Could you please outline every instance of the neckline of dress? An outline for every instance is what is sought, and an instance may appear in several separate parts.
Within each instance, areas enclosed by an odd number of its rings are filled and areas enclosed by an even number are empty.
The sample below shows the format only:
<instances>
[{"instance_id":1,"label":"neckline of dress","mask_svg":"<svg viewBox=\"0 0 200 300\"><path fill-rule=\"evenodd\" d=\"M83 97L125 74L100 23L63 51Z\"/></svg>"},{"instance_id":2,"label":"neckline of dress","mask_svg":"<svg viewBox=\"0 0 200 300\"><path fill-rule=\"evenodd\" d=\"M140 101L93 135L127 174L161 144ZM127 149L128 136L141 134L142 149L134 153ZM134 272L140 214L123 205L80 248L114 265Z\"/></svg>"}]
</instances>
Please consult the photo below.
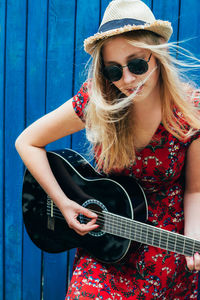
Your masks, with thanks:
<instances>
[{"instance_id":1,"label":"neckline of dress","mask_svg":"<svg viewBox=\"0 0 200 300\"><path fill-rule=\"evenodd\" d=\"M154 139L158 133L158 132L162 126L163 129L164 126L162 122L162 120L159 124L152 137L148 144L143 147L139 150L136 150L136 154L139 154L144 150L151 145L152 145L153 142L155 142L155 139Z\"/></svg>"}]
</instances>

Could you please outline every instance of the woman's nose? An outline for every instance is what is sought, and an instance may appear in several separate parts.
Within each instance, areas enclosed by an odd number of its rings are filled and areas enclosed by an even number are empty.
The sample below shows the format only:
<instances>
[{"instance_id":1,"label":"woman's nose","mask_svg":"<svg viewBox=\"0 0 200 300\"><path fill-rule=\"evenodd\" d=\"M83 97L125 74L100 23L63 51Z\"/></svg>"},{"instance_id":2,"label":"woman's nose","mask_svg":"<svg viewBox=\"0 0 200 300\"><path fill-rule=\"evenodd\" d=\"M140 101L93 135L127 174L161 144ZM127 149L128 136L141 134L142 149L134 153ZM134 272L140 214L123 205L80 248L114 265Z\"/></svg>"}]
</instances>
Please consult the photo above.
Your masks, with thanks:
<instances>
[{"instance_id":1,"label":"woman's nose","mask_svg":"<svg viewBox=\"0 0 200 300\"><path fill-rule=\"evenodd\" d=\"M124 83L129 83L135 81L136 77L136 75L135 75L129 71L128 67L126 66L124 67L123 68L123 76L122 76Z\"/></svg>"}]
</instances>

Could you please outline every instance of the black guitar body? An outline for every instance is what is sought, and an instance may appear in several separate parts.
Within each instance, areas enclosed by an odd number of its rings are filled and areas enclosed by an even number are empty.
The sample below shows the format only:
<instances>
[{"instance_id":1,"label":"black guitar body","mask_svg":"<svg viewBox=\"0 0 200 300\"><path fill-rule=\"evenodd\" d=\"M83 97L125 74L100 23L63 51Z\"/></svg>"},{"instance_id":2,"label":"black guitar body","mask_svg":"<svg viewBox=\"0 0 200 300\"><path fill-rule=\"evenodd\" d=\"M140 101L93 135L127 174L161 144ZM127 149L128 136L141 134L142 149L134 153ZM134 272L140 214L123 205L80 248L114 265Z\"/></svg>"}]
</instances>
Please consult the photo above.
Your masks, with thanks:
<instances>
[{"instance_id":1,"label":"black guitar body","mask_svg":"<svg viewBox=\"0 0 200 300\"><path fill-rule=\"evenodd\" d=\"M147 221L147 206L146 199L142 190L133 178L119 176L106 178L100 175L83 157L73 150L67 149L59 151L47 152L48 159L52 170L60 186L64 192L69 198L86 207L100 212L105 211L131 219L143 222ZM99 229L92 232L84 236L80 236L73 230L69 228L65 220L44 191L27 169L24 176L22 198L23 216L26 229L32 241L42 250L52 253L56 253L79 247L85 249L97 259L106 263L115 263L120 261L125 257L129 250L133 245L138 246L138 243L131 242L130 240L103 231L103 222ZM84 221L80 215L80 222ZM112 214L109 221L112 222Z\"/></svg>"}]
</instances>

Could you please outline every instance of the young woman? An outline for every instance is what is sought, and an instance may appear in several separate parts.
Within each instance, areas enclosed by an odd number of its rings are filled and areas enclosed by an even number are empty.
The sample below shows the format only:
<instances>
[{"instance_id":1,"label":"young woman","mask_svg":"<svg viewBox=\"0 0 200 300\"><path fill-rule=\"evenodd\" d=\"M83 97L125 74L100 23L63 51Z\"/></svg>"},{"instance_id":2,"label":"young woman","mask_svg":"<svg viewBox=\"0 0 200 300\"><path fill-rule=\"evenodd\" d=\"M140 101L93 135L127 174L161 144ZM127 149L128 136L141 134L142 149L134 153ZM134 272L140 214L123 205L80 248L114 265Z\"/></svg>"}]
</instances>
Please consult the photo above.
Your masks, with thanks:
<instances>
[{"instance_id":1,"label":"young woman","mask_svg":"<svg viewBox=\"0 0 200 300\"><path fill-rule=\"evenodd\" d=\"M46 155L45 146L55 140L85 128L89 139L93 145L98 171L107 174L119 174L135 178L143 188L148 201L148 219L154 226L174 232L182 233L194 239L200 240L200 139L199 94L191 84L182 80L175 64L179 63L170 54L170 45L168 41L173 31L168 21L156 21L150 9L140 0L115 0L107 7L98 34L85 40L85 50L92 55L92 67L87 81L83 85L77 95L52 112L38 120L24 131L16 140L16 148L28 169L52 199L60 210L71 228L82 236L98 227L96 223L97 215L84 208L65 195L52 173ZM151 246L144 245L137 251L130 252L124 264L102 264L84 250L78 250L72 279L66 299L197 299L198 270L200 270L200 255L196 252L191 258ZM80 213L92 219L88 224L80 224L77 218Z\"/></svg>"}]
</instances>

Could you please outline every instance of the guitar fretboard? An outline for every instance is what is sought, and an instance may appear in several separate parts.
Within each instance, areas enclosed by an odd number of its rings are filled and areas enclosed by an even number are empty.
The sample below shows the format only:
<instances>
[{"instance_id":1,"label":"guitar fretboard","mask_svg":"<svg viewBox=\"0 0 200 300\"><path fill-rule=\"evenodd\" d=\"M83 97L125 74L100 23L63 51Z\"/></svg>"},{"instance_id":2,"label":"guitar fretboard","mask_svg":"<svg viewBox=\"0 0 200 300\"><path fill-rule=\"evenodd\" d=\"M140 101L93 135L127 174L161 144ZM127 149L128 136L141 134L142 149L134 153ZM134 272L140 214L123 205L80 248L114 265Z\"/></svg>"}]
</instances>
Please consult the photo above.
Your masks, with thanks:
<instances>
[{"instance_id":1,"label":"guitar fretboard","mask_svg":"<svg viewBox=\"0 0 200 300\"><path fill-rule=\"evenodd\" d=\"M104 225L102 230L108 233L138 242L145 244L150 245L181 254L188 256L192 256L195 252L200 252L200 241L184 236L180 234L171 232L166 230L143 223L126 218L107 212L103 212L103 216L104 221Z\"/></svg>"},{"instance_id":2,"label":"guitar fretboard","mask_svg":"<svg viewBox=\"0 0 200 300\"><path fill-rule=\"evenodd\" d=\"M152 246L157 247L170 251L188 256L191 256L198 252L200 253L200 241L190 238L180 234L171 232L154 226L117 215L111 213L109 212L104 211L100 212L94 212L98 214L97 224L99 224L101 228L101 231L124 238L144 244ZM47 200L47 213L49 216L64 219L64 218L60 212L54 204L52 204L52 201L49 197ZM88 221L86 217L85 219L86 223Z\"/></svg>"}]
</instances>

